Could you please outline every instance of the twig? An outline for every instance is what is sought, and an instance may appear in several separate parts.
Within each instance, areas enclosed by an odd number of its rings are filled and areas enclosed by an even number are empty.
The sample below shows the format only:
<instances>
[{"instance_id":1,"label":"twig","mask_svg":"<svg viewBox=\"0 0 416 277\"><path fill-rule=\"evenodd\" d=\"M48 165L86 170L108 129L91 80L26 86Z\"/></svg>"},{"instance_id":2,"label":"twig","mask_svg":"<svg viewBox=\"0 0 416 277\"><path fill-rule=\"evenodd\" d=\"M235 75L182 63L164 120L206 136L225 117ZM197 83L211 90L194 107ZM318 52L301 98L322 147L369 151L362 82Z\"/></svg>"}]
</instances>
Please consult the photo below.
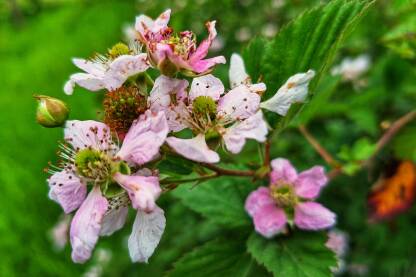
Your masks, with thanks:
<instances>
[{"instance_id":1,"label":"twig","mask_svg":"<svg viewBox=\"0 0 416 277\"><path fill-rule=\"evenodd\" d=\"M339 164L325 148L311 135L304 125L300 125L302 126L299 126L299 130L306 139L318 153L325 161L328 164L332 167L337 167Z\"/></svg>"},{"instance_id":2,"label":"twig","mask_svg":"<svg viewBox=\"0 0 416 277\"><path fill-rule=\"evenodd\" d=\"M264 156L264 160L263 165L266 167L268 167L270 163L270 149L271 145L269 140L266 140L265 145Z\"/></svg>"},{"instance_id":3,"label":"twig","mask_svg":"<svg viewBox=\"0 0 416 277\"><path fill-rule=\"evenodd\" d=\"M185 179L169 180L170 179L162 180L159 182L162 184L171 184L186 183L199 181L203 181L217 177L218 177L218 173L215 173L211 174L198 177Z\"/></svg>"},{"instance_id":4,"label":"twig","mask_svg":"<svg viewBox=\"0 0 416 277\"><path fill-rule=\"evenodd\" d=\"M246 176L251 177L255 176L255 171L247 170L249 171L234 170L221 168L212 164L205 163L201 163L201 165L217 173L219 177L220 176L222 175L227 176Z\"/></svg>"}]
</instances>

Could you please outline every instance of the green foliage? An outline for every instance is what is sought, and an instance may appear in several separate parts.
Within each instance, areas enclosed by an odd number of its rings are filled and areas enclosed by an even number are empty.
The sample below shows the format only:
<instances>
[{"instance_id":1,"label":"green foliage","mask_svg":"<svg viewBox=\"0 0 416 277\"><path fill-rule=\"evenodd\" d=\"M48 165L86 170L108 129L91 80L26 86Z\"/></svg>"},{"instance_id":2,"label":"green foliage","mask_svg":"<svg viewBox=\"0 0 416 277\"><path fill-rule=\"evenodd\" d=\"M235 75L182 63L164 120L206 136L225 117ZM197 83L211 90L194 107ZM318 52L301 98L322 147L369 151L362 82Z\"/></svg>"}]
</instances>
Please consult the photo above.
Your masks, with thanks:
<instances>
[{"instance_id":1,"label":"green foliage","mask_svg":"<svg viewBox=\"0 0 416 277\"><path fill-rule=\"evenodd\" d=\"M263 63L263 58L268 40L262 37L257 37L252 39L246 48L243 50L242 55L246 68L248 74L252 79L253 83L264 77L261 75Z\"/></svg>"},{"instance_id":2,"label":"green foliage","mask_svg":"<svg viewBox=\"0 0 416 277\"><path fill-rule=\"evenodd\" d=\"M250 223L249 217L244 209L244 202L248 192L254 189L253 184L246 180L232 178L228 177L206 182L195 186L189 185L182 185L173 192L174 196L180 199L184 205L197 212L213 222L217 223L229 228L240 227L249 225Z\"/></svg>"},{"instance_id":3,"label":"green foliage","mask_svg":"<svg viewBox=\"0 0 416 277\"><path fill-rule=\"evenodd\" d=\"M296 232L288 237L279 237L272 240L268 240L253 232L247 242L247 247L249 252L258 262L266 267L275 276L311 277L332 276L330 268L336 266L337 260L334 253L325 246L327 238L326 233L316 233Z\"/></svg>"},{"instance_id":4,"label":"green foliage","mask_svg":"<svg viewBox=\"0 0 416 277\"><path fill-rule=\"evenodd\" d=\"M392 146L395 156L400 159L407 160L411 160L415 162L416 162L416 148L412 142L416 142L416 126L414 125L413 125L403 130L396 136L392 142Z\"/></svg>"},{"instance_id":5,"label":"green foliage","mask_svg":"<svg viewBox=\"0 0 416 277\"><path fill-rule=\"evenodd\" d=\"M357 140L351 148L346 145L342 146L340 151L337 156L346 162L343 166L343 171L348 174L351 175L355 174L361 167L361 162L362 162L370 158L374 153L376 149L376 145L372 143L366 138L362 138Z\"/></svg>"}]
</instances>

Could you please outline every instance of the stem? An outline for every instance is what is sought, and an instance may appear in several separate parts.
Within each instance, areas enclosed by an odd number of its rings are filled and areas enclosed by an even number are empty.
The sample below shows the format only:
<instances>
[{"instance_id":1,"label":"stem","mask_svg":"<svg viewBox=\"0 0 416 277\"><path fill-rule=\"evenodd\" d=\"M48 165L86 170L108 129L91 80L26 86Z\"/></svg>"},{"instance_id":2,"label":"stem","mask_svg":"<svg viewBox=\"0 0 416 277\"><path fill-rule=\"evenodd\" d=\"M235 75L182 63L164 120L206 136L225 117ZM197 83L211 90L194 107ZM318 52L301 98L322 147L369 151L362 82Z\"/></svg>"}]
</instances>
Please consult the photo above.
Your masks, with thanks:
<instances>
[{"instance_id":1,"label":"stem","mask_svg":"<svg viewBox=\"0 0 416 277\"><path fill-rule=\"evenodd\" d=\"M326 163L332 167L337 167L339 163L338 163L326 149L311 135L304 125L300 125L302 126L299 126L299 130L306 139L318 153L325 161Z\"/></svg>"},{"instance_id":2,"label":"stem","mask_svg":"<svg viewBox=\"0 0 416 277\"><path fill-rule=\"evenodd\" d=\"M266 140L265 144L264 159L263 165L267 167L269 166L270 162L270 146L271 148L270 140Z\"/></svg>"},{"instance_id":3,"label":"stem","mask_svg":"<svg viewBox=\"0 0 416 277\"><path fill-rule=\"evenodd\" d=\"M255 172L250 170L249 171L233 170L221 168L212 164L205 163L201 163L201 165L217 173L218 176L224 175L227 176L242 176L253 177L255 176Z\"/></svg>"},{"instance_id":4,"label":"stem","mask_svg":"<svg viewBox=\"0 0 416 277\"><path fill-rule=\"evenodd\" d=\"M210 179L217 177L218 177L218 173L213 173L213 174L201 176L199 177L185 179L169 180L161 180L160 183L163 184L181 183L186 183L198 181L202 181Z\"/></svg>"}]
</instances>

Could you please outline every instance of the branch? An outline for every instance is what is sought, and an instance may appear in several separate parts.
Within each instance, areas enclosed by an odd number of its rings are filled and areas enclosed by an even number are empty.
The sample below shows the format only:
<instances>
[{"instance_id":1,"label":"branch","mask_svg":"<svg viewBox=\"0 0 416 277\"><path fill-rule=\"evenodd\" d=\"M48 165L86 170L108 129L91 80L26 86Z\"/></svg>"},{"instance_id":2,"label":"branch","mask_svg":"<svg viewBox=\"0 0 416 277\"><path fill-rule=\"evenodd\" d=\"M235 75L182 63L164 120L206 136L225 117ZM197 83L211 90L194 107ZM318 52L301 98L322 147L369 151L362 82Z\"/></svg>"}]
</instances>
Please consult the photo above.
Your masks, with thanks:
<instances>
[{"instance_id":1,"label":"branch","mask_svg":"<svg viewBox=\"0 0 416 277\"><path fill-rule=\"evenodd\" d=\"M213 173L213 174L201 176L199 177L185 179L169 180L170 179L162 180L159 182L162 184L171 184L186 183L200 181L202 181L218 177L218 173Z\"/></svg>"},{"instance_id":2,"label":"branch","mask_svg":"<svg viewBox=\"0 0 416 277\"><path fill-rule=\"evenodd\" d=\"M264 159L263 166L268 167L270 163L270 149L271 145L269 140L266 140L265 145L264 155Z\"/></svg>"},{"instance_id":3,"label":"branch","mask_svg":"<svg viewBox=\"0 0 416 277\"><path fill-rule=\"evenodd\" d=\"M233 170L221 168L212 164L205 163L201 163L201 165L217 173L219 177L220 176L239 176L254 177L255 175L255 171L247 170L249 171Z\"/></svg>"}]
</instances>

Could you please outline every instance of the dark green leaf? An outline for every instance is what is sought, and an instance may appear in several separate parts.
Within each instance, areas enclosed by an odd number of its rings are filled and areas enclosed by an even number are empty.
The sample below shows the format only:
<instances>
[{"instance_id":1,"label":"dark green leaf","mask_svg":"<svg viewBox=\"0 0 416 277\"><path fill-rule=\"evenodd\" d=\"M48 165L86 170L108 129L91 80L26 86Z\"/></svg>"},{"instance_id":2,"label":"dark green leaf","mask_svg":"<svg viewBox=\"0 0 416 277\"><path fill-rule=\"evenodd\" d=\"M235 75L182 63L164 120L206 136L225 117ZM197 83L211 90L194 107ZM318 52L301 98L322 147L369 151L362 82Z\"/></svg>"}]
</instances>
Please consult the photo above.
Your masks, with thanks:
<instances>
[{"instance_id":1,"label":"dark green leaf","mask_svg":"<svg viewBox=\"0 0 416 277\"><path fill-rule=\"evenodd\" d=\"M315 277L332 276L330 267L336 267L337 261L334 253L325 246L327 239L326 233L310 232L296 232L288 237L278 237L274 239L266 239L256 233L253 232L246 244L249 252L258 262L266 267L274 276L307 277Z\"/></svg>"},{"instance_id":2,"label":"dark green leaf","mask_svg":"<svg viewBox=\"0 0 416 277\"><path fill-rule=\"evenodd\" d=\"M269 42L265 38L259 37L255 37L257 38L252 39L246 48L243 50L242 55L247 71L253 82L257 82L257 81L261 76L261 63L264 53L266 45Z\"/></svg>"}]
</instances>

